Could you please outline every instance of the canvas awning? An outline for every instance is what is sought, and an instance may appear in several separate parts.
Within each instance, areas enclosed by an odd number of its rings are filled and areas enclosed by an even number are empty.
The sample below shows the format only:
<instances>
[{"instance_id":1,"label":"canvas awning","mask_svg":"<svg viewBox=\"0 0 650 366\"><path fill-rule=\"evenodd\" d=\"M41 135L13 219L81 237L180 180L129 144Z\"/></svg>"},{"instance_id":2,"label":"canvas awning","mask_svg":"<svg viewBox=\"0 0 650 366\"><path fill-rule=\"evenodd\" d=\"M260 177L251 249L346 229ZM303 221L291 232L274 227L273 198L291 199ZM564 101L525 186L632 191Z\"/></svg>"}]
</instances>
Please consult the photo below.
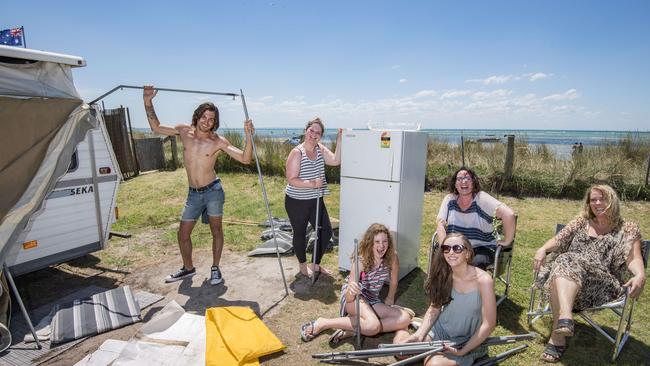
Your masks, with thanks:
<instances>
[{"instance_id":1,"label":"canvas awning","mask_svg":"<svg viewBox=\"0 0 650 366\"><path fill-rule=\"evenodd\" d=\"M66 61L65 55L57 55L56 61L41 61L52 58L53 54L4 46L0 46L0 193L0 266L3 262L8 248L24 228L32 214L39 209L46 195L52 190L57 179L66 172L75 148L85 137L86 132L98 125L93 110L81 100L72 80L71 65L82 65ZM73 61L79 58L68 57Z\"/></svg>"}]
</instances>

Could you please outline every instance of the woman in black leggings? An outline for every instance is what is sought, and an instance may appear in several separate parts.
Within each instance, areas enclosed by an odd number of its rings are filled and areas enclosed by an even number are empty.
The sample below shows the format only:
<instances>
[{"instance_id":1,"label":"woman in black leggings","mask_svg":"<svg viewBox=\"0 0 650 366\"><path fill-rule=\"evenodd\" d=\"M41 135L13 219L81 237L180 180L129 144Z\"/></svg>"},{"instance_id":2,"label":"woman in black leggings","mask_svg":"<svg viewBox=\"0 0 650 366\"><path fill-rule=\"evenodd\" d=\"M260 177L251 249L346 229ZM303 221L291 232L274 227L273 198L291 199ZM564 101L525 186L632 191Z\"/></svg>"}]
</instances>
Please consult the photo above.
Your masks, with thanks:
<instances>
[{"instance_id":1,"label":"woman in black leggings","mask_svg":"<svg viewBox=\"0 0 650 366\"><path fill-rule=\"evenodd\" d=\"M326 147L320 143L324 130L324 125L318 117L307 123L304 134L304 142L292 149L287 159L286 166L286 175L287 183L285 201L285 208L288 214L293 230L293 248L299 262L300 272L304 275L310 277L314 272L321 272L320 261L332 234L331 224L322 196L330 194L325 177L325 165L338 166L341 160L339 147L343 129L339 129L336 142L336 148L334 153ZM319 200L318 244L318 248L314 267L308 268L306 261L306 230L308 221L314 228L316 224L316 204Z\"/></svg>"}]
</instances>

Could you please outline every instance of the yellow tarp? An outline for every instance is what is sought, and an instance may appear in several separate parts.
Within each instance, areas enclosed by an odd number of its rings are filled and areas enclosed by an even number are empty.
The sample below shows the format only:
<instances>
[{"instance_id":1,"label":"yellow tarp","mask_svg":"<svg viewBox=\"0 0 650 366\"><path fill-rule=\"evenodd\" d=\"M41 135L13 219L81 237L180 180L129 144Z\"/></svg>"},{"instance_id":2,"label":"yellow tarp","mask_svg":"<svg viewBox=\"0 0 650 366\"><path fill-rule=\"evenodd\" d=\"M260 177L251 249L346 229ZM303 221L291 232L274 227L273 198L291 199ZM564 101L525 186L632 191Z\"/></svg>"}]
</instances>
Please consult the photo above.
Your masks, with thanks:
<instances>
[{"instance_id":1,"label":"yellow tarp","mask_svg":"<svg viewBox=\"0 0 650 366\"><path fill-rule=\"evenodd\" d=\"M284 349L286 347L281 342L265 325L249 307L217 307L207 309L205 314L206 328L206 366L254 366L259 365L258 358Z\"/></svg>"}]
</instances>

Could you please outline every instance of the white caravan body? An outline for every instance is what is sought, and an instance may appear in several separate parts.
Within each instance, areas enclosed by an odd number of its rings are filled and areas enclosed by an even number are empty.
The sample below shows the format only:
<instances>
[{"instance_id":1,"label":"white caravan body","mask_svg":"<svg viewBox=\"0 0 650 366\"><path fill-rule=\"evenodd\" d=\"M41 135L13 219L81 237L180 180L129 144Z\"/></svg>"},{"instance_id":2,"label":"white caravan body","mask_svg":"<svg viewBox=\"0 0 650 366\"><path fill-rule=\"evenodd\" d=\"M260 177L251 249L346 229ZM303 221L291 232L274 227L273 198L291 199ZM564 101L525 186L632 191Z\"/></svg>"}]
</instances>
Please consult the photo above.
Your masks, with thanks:
<instances>
[{"instance_id":1,"label":"white caravan body","mask_svg":"<svg viewBox=\"0 0 650 366\"><path fill-rule=\"evenodd\" d=\"M15 202L3 199L2 204L12 208L1 211L4 215L0 215L0 240L1 258L14 276L27 273L102 249L108 239L111 224L115 222L117 189L122 178L100 110L81 101L72 81L71 67L85 66L85 61L78 57L12 47L0 46L0 107L6 107L11 111L1 117L9 121L0 121L3 125L8 124L20 130L16 135L29 134L40 127L41 115L36 116L30 114L40 113L47 118L47 108L58 103L73 103L71 112L64 111L62 120L52 133L57 135L43 148L42 158L37 159L38 169L26 186L14 187L20 191ZM2 171L4 181L0 181L3 189L11 185L7 181L12 171L10 166ZM19 165L13 172L24 171ZM27 102L28 107L19 107ZM28 126L36 123L36 128ZM31 151L25 147L26 154Z\"/></svg>"}]
</instances>

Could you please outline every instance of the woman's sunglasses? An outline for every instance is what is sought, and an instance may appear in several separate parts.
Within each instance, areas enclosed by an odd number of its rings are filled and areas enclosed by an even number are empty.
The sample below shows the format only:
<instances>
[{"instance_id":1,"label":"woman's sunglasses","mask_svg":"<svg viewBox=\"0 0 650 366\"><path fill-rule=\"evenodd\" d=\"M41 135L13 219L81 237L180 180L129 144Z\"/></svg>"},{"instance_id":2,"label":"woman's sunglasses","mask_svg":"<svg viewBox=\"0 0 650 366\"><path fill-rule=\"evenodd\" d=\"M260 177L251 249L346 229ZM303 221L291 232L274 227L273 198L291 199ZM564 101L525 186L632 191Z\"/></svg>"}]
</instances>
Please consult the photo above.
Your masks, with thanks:
<instances>
[{"instance_id":1,"label":"woman's sunglasses","mask_svg":"<svg viewBox=\"0 0 650 366\"><path fill-rule=\"evenodd\" d=\"M449 252L453 250L454 253L459 254L463 252L466 248L462 245L460 245L456 244L452 246L448 245L444 244L446 245L441 245L441 248L444 254L448 254Z\"/></svg>"}]
</instances>

